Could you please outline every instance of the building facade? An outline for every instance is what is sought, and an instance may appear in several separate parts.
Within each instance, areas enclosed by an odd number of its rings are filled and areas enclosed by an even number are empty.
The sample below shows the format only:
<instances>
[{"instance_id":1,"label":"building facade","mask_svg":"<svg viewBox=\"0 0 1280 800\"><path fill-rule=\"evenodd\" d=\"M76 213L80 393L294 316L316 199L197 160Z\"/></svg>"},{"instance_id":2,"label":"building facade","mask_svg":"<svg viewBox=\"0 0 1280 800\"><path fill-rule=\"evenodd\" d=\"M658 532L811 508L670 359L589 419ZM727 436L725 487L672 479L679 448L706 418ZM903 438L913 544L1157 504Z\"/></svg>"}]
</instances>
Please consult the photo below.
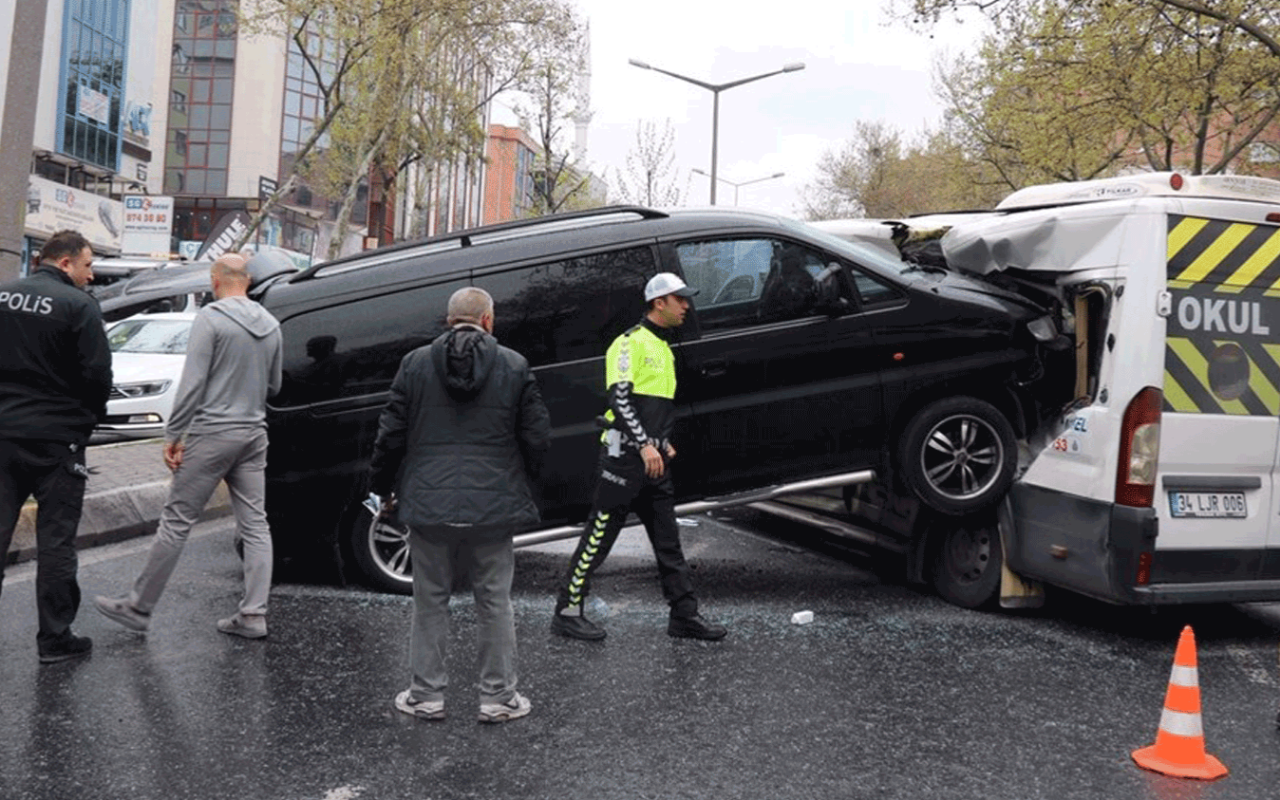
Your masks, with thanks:
<instances>
[{"instance_id":1,"label":"building facade","mask_svg":"<svg viewBox=\"0 0 1280 800\"><path fill-rule=\"evenodd\" d=\"M238 11L253 0L34 0L47 5L43 37L39 37L39 78L32 90L34 126L21 248L23 271L49 234L69 226L83 231L100 256L124 254L191 257L230 221L243 225L256 216L266 199L287 182L324 109L322 93L300 47L327 71L333 50L314 34L300 44L285 35L255 35L241 29ZM409 235L429 235L480 224L483 213L484 161L477 155L442 164L418 165L395 176L391 183L377 179L360 183L347 230L336 251L346 253ZM339 204L298 180L279 199L248 241L251 248L278 247L303 263L329 253ZM16 4L0 2L0 63L10 64ZM320 136L311 157L323 159L328 141ZM0 79L0 109L6 101L6 82ZM487 123L488 105L478 111L481 126ZM140 224L149 236L133 235ZM166 225L157 237L158 219Z\"/></svg>"},{"instance_id":2,"label":"building facade","mask_svg":"<svg viewBox=\"0 0 1280 800\"><path fill-rule=\"evenodd\" d=\"M520 128L491 123L488 129L486 176L484 186L484 225L528 217L532 208L533 178L538 146L527 133Z\"/></svg>"},{"instance_id":3,"label":"building facade","mask_svg":"<svg viewBox=\"0 0 1280 800\"><path fill-rule=\"evenodd\" d=\"M29 95L35 107L30 166L23 224L23 266L29 268L33 255L52 232L66 228L81 230L100 255L117 255L130 249L133 216L126 211L126 197L159 195L162 156L156 131L163 131L167 102L162 87L167 83L168 43L163 10L173 0L46 0L38 80ZM15 9L0 10L0 37L5 45L2 62L9 63ZM14 99L6 94L0 100L0 107ZM147 211L153 220L159 212Z\"/></svg>"}]
</instances>

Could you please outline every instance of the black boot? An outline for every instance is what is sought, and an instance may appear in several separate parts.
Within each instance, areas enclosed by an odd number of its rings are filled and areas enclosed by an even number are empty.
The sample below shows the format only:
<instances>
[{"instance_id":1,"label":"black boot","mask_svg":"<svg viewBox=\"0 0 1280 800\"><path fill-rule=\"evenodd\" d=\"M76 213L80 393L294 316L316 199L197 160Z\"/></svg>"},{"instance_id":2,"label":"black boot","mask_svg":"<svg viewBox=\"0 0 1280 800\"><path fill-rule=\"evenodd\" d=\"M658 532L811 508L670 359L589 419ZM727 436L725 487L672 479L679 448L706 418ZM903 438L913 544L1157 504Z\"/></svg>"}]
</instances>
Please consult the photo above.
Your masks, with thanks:
<instances>
[{"instance_id":1,"label":"black boot","mask_svg":"<svg viewBox=\"0 0 1280 800\"><path fill-rule=\"evenodd\" d=\"M684 638L690 638L711 641L720 640L726 636L727 631L725 627L709 621L698 614L692 616L684 617L671 616L669 620L668 633L671 637Z\"/></svg>"},{"instance_id":2,"label":"black boot","mask_svg":"<svg viewBox=\"0 0 1280 800\"><path fill-rule=\"evenodd\" d=\"M554 615L551 625L551 629L554 633L571 638L590 641L597 641L606 638L606 632L603 627L586 618L579 606L576 613L565 615L559 608Z\"/></svg>"},{"instance_id":3,"label":"black boot","mask_svg":"<svg viewBox=\"0 0 1280 800\"><path fill-rule=\"evenodd\" d=\"M40 648L39 657L39 662L43 664L51 664L88 656L92 650L92 640L88 637L74 636L68 632L66 636L53 643Z\"/></svg>"}]
</instances>

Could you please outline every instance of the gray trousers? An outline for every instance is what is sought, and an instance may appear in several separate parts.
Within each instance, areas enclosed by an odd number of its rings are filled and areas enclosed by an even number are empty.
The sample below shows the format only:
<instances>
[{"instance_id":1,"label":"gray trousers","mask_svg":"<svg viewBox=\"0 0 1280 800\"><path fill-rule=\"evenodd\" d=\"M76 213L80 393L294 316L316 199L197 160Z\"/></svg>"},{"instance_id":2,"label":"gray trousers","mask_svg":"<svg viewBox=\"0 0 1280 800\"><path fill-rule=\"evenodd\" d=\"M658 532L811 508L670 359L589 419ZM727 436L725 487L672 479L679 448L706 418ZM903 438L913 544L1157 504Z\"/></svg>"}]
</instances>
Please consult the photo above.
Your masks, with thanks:
<instances>
[{"instance_id":1,"label":"gray trousers","mask_svg":"<svg viewBox=\"0 0 1280 800\"><path fill-rule=\"evenodd\" d=\"M472 542L462 533L444 538L411 533L409 537L412 562L414 609L410 640L411 700L433 702L442 701L447 683L446 658L449 635L449 606L454 576L470 574L478 624L479 697L481 705L511 701L516 689L516 643L511 591L514 573L514 552L511 539L505 537L497 541Z\"/></svg>"},{"instance_id":2,"label":"gray trousers","mask_svg":"<svg viewBox=\"0 0 1280 800\"><path fill-rule=\"evenodd\" d=\"M175 473L146 565L136 581L130 596L131 604L141 612L150 613L157 603L176 566L190 532L220 481L226 480L236 524L237 535L244 545L244 594L239 607L241 615L262 615L266 613L273 566L273 550L265 509L265 470L268 441L265 429L240 429L229 431L188 436L181 465Z\"/></svg>"}]
</instances>

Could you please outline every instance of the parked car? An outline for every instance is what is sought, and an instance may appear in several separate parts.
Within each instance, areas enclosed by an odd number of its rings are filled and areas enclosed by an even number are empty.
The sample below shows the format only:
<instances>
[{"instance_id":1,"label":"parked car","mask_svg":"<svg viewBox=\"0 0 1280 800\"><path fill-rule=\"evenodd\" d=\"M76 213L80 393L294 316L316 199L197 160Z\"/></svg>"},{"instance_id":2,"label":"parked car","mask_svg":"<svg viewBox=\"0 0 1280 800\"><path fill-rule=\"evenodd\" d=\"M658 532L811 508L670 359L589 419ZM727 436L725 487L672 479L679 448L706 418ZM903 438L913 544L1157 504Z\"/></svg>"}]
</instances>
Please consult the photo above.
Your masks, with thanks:
<instances>
[{"instance_id":1,"label":"parked car","mask_svg":"<svg viewBox=\"0 0 1280 800\"><path fill-rule=\"evenodd\" d=\"M113 292L110 287L118 286L136 276L150 271L188 263L183 261L135 257L110 257L95 259L92 267L94 277L87 288L89 292L100 299L104 296L110 296Z\"/></svg>"},{"instance_id":2,"label":"parked car","mask_svg":"<svg viewBox=\"0 0 1280 800\"><path fill-rule=\"evenodd\" d=\"M848 242L786 218L732 209L661 211L637 207L612 207L491 226L379 249L265 279L250 292L281 321L284 344L284 390L269 403L268 513L282 568L333 560L339 548L367 582L390 591L408 591L410 581L404 528L372 517L362 504L377 421L401 357L446 331L445 308L449 296L464 285L484 288L495 298L496 337L529 358L551 413L554 440L540 491L545 526L575 525L588 513L605 394L603 356L610 341L642 318L642 286L658 271L676 272L701 292L675 343L679 384L673 473L678 502L703 501L700 509L788 491L815 479L838 486L891 475L934 506L953 514L993 504L1005 493L1017 462L1015 439L1049 412L1039 390L1057 352L1043 346L1056 335L1038 304L994 283L908 263L884 252Z\"/></svg>"},{"instance_id":3,"label":"parked car","mask_svg":"<svg viewBox=\"0 0 1280 800\"><path fill-rule=\"evenodd\" d=\"M159 313L140 315L117 322L107 329L108 344L112 352L113 384L107 406L107 415L97 431L137 438L147 438L162 435L170 416L183 366L194 313Z\"/></svg>"},{"instance_id":4,"label":"parked car","mask_svg":"<svg viewBox=\"0 0 1280 800\"><path fill-rule=\"evenodd\" d=\"M210 273L212 262L206 261L169 263L160 269L137 273L128 279L109 286L96 293L104 320L112 322L142 313L193 312L212 300ZM297 266L286 256L277 251L262 254L250 260L250 274L255 285L268 278L297 271Z\"/></svg>"},{"instance_id":5,"label":"parked car","mask_svg":"<svg viewBox=\"0 0 1280 800\"><path fill-rule=\"evenodd\" d=\"M139 272L95 292L105 321L110 323L140 314L178 312L195 312L201 306L212 299L209 273L211 262L180 262L155 270Z\"/></svg>"}]
</instances>

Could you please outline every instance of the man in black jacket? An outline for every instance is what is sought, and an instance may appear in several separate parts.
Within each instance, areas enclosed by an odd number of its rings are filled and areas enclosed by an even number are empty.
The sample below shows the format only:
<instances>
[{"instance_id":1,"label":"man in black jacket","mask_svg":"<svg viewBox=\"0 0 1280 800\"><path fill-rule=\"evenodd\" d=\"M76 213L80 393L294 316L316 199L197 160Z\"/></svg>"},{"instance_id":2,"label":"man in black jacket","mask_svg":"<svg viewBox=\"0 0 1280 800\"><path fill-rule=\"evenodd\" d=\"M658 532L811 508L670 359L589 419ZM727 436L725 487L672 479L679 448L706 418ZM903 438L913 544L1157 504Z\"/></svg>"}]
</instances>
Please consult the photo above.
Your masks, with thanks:
<instances>
[{"instance_id":1,"label":"man in black jacket","mask_svg":"<svg viewBox=\"0 0 1280 800\"><path fill-rule=\"evenodd\" d=\"M90 654L91 640L70 632L80 604L75 541L87 479L84 448L93 429L104 414L112 382L111 357L98 304L83 288L92 280L93 252L86 238L72 230L55 233L41 250L39 267L32 276L0 286L0 435L0 556L8 551L23 503L33 494L37 501L38 568L36 581L39 661L49 664Z\"/></svg>"},{"instance_id":2,"label":"man in black jacket","mask_svg":"<svg viewBox=\"0 0 1280 800\"><path fill-rule=\"evenodd\" d=\"M510 595L514 571L513 534L540 522L531 484L550 445L550 418L526 359L493 339L493 299L482 289L464 288L451 295L446 318L452 330L404 357L392 385L389 402L381 417L372 460L371 489L377 500L396 492L383 508L397 507L399 520L409 527L415 610L411 632L411 685L394 699L397 710L426 719L443 719L450 595L455 571L470 573L479 627L480 722L502 722L528 715L531 703L517 692L515 627Z\"/></svg>"}]
</instances>

